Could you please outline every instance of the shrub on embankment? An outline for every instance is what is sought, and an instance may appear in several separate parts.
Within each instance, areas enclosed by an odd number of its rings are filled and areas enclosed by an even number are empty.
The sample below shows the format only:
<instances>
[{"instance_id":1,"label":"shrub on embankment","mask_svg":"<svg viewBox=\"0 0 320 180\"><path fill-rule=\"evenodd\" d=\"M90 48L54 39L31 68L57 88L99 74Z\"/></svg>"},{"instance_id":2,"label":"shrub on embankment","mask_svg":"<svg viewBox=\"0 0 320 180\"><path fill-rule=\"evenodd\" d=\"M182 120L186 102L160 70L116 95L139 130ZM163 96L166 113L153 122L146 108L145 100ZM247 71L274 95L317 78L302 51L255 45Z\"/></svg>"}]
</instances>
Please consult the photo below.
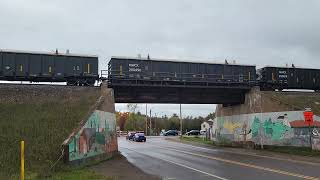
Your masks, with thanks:
<instances>
[{"instance_id":1,"label":"shrub on embankment","mask_svg":"<svg viewBox=\"0 0 320 180\"><path fill-rule=\"evenodd\" d=\"M100 94L100 89L91 87L68 87L64 86L22 85L0 85L0 172L0 176L9 176L19 174L20 152L20 141L25 140L25 147L26 173L31 172L45 175L50 173L50 168L61 154L61 144L77 126L82 119L86 117L90 108L94 105Z\"/></svg>"}]
</instances>

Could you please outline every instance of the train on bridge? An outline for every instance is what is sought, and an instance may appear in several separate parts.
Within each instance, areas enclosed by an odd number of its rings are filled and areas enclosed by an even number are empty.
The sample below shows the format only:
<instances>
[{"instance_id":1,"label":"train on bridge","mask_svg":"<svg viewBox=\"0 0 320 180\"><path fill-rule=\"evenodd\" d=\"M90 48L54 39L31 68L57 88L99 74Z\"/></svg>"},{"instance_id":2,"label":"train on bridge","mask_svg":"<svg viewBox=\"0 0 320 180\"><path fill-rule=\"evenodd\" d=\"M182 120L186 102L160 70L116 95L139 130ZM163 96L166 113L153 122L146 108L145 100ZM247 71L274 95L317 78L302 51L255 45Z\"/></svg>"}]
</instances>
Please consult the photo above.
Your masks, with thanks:
<instances>
[{"instance_id":1,"label":"train on bridge","mask_svg":"<svg viewBox=\"0 0 320 180\"><path fill-rule=\"evenodd\" d=\"M62 54L57 51L54 53L34 52L24 51L20 51L0 50L0 80L17 81L44 82L65 82L69 85L93 86L95 82L99 79L98 68L98 56L84 55L73 54L65 53L67 54Z\"/></svg>"},{"instance_id":2,"label":"train on bridge","mask_svg":"<svg viewBox=\"0 0 320 180\"><path fill-rule=\"evenodd\" d=\"M226 61L225 63L191 62L183 62L174 60L170 60L143 58L117 57L112 57L108 66L108 79L111 83L116 84L120 83L130 85L134 84L153 85L172 85L195 86L236 86L234 87L245 86L250 87L259 85L262 90L268 90L299 89L308 89L317 91L320 90L320 69L316 69L291 67L275 67L269 66L256 70L256 66L252 65L231 64Z\"/></svg>"},{"instance_id":3,"label":"train on bridge","mask_svg":"<svg viewBox=\"0 0 320 180\"><path fill-rule=\"evenodd\" d=\"M107 67L100 67L101 72L99 77L98 65L99 63L98 56L54 52L50 53L22 51L16 51L0 50L0 80L15 81L46 82L65 82L69 85L88 86L93 86L97 80L107 80L110 85L145 86L187 86L192 87L227 86L234 87L243 86L247 87L260 86L261 90L303 89L320 90L320 70L316 69L291 67L276 67L268 66L257 70L255 65L249 65L233 64L226 61L222 63L194 62L186 62L171 60L138 57L134 58L130 57L112 57Z\"/></svg>"}]
</instances>

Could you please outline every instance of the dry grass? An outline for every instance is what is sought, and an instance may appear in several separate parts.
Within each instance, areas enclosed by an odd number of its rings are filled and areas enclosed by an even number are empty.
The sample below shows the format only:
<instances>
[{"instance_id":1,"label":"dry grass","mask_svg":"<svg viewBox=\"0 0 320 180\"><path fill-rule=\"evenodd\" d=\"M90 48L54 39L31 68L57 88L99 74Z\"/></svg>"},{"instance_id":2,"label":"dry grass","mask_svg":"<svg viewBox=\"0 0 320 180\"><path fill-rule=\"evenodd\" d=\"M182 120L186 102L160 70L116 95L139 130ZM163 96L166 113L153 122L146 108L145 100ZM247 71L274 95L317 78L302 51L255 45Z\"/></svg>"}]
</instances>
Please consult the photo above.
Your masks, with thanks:
<instances>
[{"instance_id":1,"label":"dry grass","mask_svg":"<svg viewBox=\"0 0 320 180\"><path fill-rule=\"evenodd\" d=\"M270 97L273 100L277 101L287 106L291 110L303 110L306 108L311 108L315 115L320 115L320 93L316 93L310 92L311 93L301 92L264 92L262 93L268 96L266 97Z\"/></svg>"},{"instance_id":2,"label":"dry grass","mask_svg":"<svg viewBox=\"0 0 320 180\"><path fill-rule=\"evenodd\" d=\"M49 92L48 96L37 96L37 94L25 94L28 100L16 102L1 100L0 105L0 176L11 176L19 173L19 155L20 141L24 139L26 148L25 152L26 166L26 170L45 175L50 174L50 167L60 155L61 144L68 136L74 128L76 128L81 119L87 115L89 109L95 102L99 95L99 89L92 90L88 91L85 89L77 91L72 91L72 93L57 93L53 95ZM18 95L23 97L23 93ZM46 89L41 90L45 91Z\"/></svg>"}]
</instances>

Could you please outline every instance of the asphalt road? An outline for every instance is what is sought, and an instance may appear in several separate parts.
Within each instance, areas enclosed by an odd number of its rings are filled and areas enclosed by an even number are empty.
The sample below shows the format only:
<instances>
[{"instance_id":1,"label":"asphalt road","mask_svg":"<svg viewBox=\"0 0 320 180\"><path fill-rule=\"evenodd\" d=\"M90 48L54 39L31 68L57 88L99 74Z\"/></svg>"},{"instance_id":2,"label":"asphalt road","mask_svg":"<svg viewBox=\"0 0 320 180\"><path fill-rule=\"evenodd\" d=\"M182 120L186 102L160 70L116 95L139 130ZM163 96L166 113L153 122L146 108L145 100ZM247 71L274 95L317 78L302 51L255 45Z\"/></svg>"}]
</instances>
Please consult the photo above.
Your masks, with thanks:
<instances>
[{"instance_id":1,"label":"asphalt road","mask_svg":"<svg viewBox=\"0 0 320 180\"><path fill-rule=\"evenodd\" d=\"M286 156L282 157L263 156L258 154L247 153L240 153L236 150L204 148L167 140L163 137L147 137L147 143L142 143L129 141L124 138L119 138L119 151L133 164L147 173L160 176L164 179L169 179L194 180L201 179L240 180L249 180L253 179L266 180L284 180L307 179L313 180L320 179L320 163L314 163L300 160L288 159Z\"/></svg>"}]
</instances>

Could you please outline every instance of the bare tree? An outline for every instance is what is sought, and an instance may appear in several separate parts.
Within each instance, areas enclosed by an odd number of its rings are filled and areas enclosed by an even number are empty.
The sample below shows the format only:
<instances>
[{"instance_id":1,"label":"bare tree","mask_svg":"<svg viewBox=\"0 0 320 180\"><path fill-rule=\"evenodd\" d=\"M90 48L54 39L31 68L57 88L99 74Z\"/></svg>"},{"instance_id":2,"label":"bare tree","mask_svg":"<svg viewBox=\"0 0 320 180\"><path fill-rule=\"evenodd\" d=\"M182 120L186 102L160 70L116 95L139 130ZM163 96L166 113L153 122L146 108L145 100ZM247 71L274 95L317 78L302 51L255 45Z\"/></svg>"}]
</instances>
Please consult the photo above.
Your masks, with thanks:
<instances>
[{"instance_id":1,"label":"bare tree","mask_svg":"<svg viewBox=\"0 0 320 180\"><path fill-rule=\"evenodd\" d=\"M137 108L138 110L138 105L133 103L128 103L127 106L128 110L133 113L136 113Z\"/></svg>"},{"instance_id":2,"label":"bare tree","mask_svg":"<svg viewBox=\"0 0 320 180\"><path fill-rule=\"evenodd\" d=\"M136 129L136 110L138 109L138 105L133 103L128 103L127 106L128 110L131 112L133 123L133 127L135 131Z\"/></svg>"}]
</instances>

